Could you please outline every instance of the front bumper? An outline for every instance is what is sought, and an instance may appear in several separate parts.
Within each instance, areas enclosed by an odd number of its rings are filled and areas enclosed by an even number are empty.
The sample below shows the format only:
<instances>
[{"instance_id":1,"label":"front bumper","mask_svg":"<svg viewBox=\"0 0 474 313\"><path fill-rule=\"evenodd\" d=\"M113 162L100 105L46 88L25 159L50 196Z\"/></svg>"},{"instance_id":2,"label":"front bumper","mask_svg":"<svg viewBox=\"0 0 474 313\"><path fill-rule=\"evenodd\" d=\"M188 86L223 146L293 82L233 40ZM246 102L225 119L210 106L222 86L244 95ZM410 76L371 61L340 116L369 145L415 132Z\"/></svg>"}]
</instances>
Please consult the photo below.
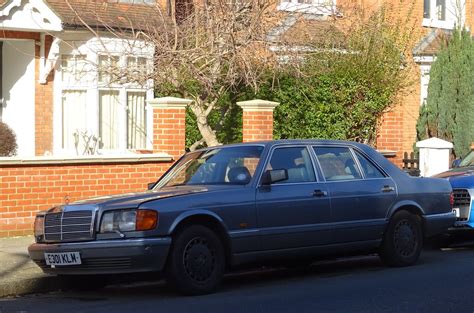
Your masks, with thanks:
<instances>
[{"instance_id":1,"label":"front bumper","mask_svg":"<svg viewBox=\"0 0 474 313\"><path fill-rule=\"evenodd\" d=\"M453 226L456 220L456 216L454 212L450 212L446 213L429 215L423 215L424 232L426 237L430 237L444 232L448 230L449 228Z\"/></svg>"},{"instance_id":2,"label":"front bumper","mask_svg":"<svg viewBox=\"0 0 474 313\"><path fill-rule=\"evenodd\" d=\"M88 274L111 274L156 271L161 271L164 267L171 244L171 237L162 237L158 238L125 239L117 240L103 240L75 243L66 243L48 244L36 243L29 246L28 251L31 258L45 273L71 275ZM46 264L44 252L54 253L65 252L79 252L82 260L82 264L51 267Z\"/></svg>"}]
</instances>

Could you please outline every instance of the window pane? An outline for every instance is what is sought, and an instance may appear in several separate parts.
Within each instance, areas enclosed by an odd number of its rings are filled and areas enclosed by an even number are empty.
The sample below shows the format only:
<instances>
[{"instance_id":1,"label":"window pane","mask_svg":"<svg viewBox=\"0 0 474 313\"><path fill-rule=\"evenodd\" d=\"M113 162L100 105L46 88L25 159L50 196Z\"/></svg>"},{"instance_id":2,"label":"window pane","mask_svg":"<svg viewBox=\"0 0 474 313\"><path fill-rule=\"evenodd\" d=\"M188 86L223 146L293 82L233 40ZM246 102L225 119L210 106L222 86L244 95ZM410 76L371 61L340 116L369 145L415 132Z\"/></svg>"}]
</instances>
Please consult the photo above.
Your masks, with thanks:
<instances>
[{"instance_id":1,"label":"window pane","mask_svg":"<svg viewBox=\"0 0 474 313\"><path fill-rule=\"evenodd\" d=\"M375 167L372 163L361 154L357 151L355 151L355 153L358 159L366 178L384 178L385 176L382 172Z\"/></svg>"},{"instance_id":2,"label":"window pane","mask_svg":"<svg viewBox=\"0 0 474 313\"><path fill-rule=\"evenodd\" d=\"M184 156L173 168L159 183L160 187L181 185L204 184L245 184L249 183L255 170L247 167L247 165L256 166L264 147L256 146L239 146L241 147L218 148L190 153Z\"/></svg>"},{"instance_id":3,"label":"window pane","mask_svg":"<svg viewBox=\"0 0 474 313\"><path fill-rule=\"evenodd\" d=\"M120 106L119 95L119 91L99 91L99 133L102 143L100 148L107 149L116 149L120 146L118 144L119 138L119 114Z\"/></svg>"},{"instance_id":4,"label":"window pane","mask_svg":"<svg viewBox=\"0 0 474 313\"><path fill-rule=\"evenodd\" d=\"M444 21L446 18L446 1L444 0L436 0L436 9L437 19L440 20Z\"/></svg>"},{"instance_id":5,"label":"window pane","mask_svg":"<svg viewBox=\"0 0 474 313\"><path fill-rule=\"evenodd\" d=\"M290 148L279 148L275 149L268 165L267 166L267 170L287 169L288 173L288 180L282 181L282 183L310 182L316 180L310 156L307 149L303 147L292 147Z\"/></svg>"},{"instance_id":6,"label":"window pane","mask_svg":"<svg viewBox=\"0 0 474 313\"><path fill-rule=\"evenodd\" d=\"M146 108L145 104L146 92L128 92L127 95L127 147L130 149L146 149Z\"/></svg>"},{"instance_id":7,"label":"window pane","mask_svg":"<svg viewBox=\"0 0 474 313\"><path fill-rule=\"evenodd\" d=\"M331 181L347 180L360 179L362 178L350 151L348 148L336 147L315 147L314 150L318 158L322 170L326 180Z\"/></svg>"},{"instance_id":8,"label":"window pane","mask_svg":"<svg viewBox=\"0 0 474 313\"><path fill-rule=\"evenodd\" d=\"M62 98L62 148L67 149L76 150L77 154L83 155L85 149L83 135L87 135L87 125L86 102L86 91L64 91Z\"/></svg>"},{"instance_id":9,"label":"window pane","mask_svg":"<svg viewBox=\"0 0 474 313\"><path fill-rule=\"evenodd\" d=\"M119 57L117 56L99 55L98 73L99 77L98 78L99 83L111 83L116 81L119 75L117 72L119 71L118 62L119 64Z\"/></svg>"},{"instance_id":10,"label":"window pane","mask_svg":"<svg viewBox=\"0 0 474 313\"><path fill-rule=\"evenodd\" d=\"M127 60L127 69L134 75L138 75L135 79L135 80L140 82L144 80L146 78L147 72L147 58L143 57L128 57Z\"/></svg>"},{"instance_id":11,"label":"window pane","mask_svg":"<svg viewBox=\"0 0 474 313\"><path fill-rule=\"evenodd\" d=\"M70 85L73 85L78 83L84 78L87 73L87 65L85 56L83 55L74 56L70 55L63 55L61 59L61 75L63 83Z\"/></svg>"},{"instance_id":12,"label":"window pane","mask_svg":"<svg viewBox=\"0 0 474 313\"><path fill-rule=\"evenodd\" d=\"M424 5L423 18L430 18L430 2L433 0L424 0Z\"/></svg>"}]
</instances>

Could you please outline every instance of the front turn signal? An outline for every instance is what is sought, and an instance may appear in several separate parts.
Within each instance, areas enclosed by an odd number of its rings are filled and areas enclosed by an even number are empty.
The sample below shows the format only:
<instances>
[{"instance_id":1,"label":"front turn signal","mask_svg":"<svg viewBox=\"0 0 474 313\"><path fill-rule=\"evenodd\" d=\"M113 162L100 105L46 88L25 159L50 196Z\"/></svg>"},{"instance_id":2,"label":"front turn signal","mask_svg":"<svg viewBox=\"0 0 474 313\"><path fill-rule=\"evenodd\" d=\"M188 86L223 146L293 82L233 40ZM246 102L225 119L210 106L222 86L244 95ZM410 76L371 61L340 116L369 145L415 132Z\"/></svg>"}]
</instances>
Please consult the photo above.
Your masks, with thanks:
<instances>
[{"instance_id":1,"label":"front turn signal","mask_svg":"<svg viewBox=\"0 0 474 313\"><path fill-rule=\"evenodd\" d=\"M157 226L158 222L158 212L151 210L137 210L136 221L136 231L142 231L151 230L155 228Z\"/></svg>"}]
</instances>

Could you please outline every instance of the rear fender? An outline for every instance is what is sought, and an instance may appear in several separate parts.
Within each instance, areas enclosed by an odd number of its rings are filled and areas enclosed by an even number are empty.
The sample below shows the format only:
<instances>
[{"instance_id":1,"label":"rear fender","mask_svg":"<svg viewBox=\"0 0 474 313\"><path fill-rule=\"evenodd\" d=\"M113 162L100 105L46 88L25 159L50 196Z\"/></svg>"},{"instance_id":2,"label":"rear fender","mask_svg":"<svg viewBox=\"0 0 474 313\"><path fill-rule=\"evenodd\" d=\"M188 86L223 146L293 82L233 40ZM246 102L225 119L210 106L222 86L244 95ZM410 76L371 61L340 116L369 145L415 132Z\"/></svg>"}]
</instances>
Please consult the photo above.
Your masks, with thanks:
<instances>
[{"instance_id":1,"label":"rear fender","mask_svg":"<svg viewBox=\"0 0 474 313\"><path fill-rule=\"evenodd\" d=\"M393 215L400 210L406 210L418 215L422 216L426 214L425 213L421 206L415 202L410 200L402 200L404 201L397 202L389 211L387 215L387 220L390 220Z\"/></svg>"}]
</instances>

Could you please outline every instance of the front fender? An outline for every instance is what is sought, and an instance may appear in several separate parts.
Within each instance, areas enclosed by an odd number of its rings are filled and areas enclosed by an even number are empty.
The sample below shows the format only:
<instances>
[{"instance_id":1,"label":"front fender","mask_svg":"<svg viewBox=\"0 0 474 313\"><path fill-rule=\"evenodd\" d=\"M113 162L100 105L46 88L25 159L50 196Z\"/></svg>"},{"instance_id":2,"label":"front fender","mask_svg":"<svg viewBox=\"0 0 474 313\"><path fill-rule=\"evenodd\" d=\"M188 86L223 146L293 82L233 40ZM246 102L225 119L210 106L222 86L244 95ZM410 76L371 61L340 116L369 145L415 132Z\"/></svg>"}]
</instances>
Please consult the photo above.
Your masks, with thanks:
<instances>
[{"instance_id":1,"label":"front fender","mask_svg":"<svg viewBox=\"0 0 474 313\"><path fill-rule=\"evenodd\" d=\"M390 219L396 212L402 208L406 207L410 207L412 209L416 210L421 215L425 215L425 213L421 206L417 203L411 200L403 200L394 204L387 214L387 219Z\"/></svg>"},{"instance_id":2,"label":"front fender","mask_svg":"<svg viewBox=\"0 0 474 313\"><path fill-rule=\"evenodd\" d=\"M173 233L173 232L180 223L186 219L193 217L206 217L211 218L215 220L227 231L227 227L226 227L222 218L212 211L199 209L200 210L192 210L183 212L179 215L178 215L170 226L167 233L169 234Z\"/></svg>"}]
</instances>

